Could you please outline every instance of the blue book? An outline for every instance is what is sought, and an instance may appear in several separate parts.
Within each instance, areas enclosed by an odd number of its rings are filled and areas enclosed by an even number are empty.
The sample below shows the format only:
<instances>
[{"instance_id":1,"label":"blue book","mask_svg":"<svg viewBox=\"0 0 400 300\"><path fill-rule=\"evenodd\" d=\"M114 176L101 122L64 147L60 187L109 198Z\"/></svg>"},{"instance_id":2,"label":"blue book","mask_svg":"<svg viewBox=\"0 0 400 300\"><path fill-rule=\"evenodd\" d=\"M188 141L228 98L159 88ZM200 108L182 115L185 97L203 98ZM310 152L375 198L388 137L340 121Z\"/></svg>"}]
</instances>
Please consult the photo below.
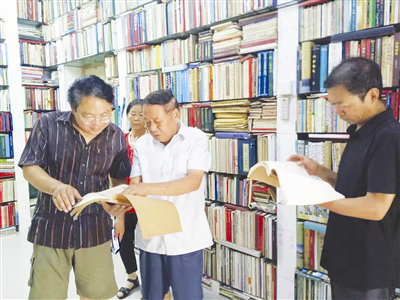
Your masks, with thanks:
<instances>
[{"instance_id":1,"label":"blue book","mask_svg":"<svg viewBox=\"0 0 400 300\"><path fill-rule=\"evenodd\" d=\"M325 234L327 225L323 224L309 221L305 221L304 224L304 228L305 228L316 231L320 232L324 234Z\"/></svg>"},{"instance_id":2,"label":"blue book","mask_svg":"<svg viewBox=\"0 0 400 300\"><path fill-rule=\"evenodd\" d=\"M263 96L268 95L268 78L269 60L269 52L267 51L265 52L263 52L263 65L264 65L263 69L262 78L263 93L262 94Z\"/></svg>"},{"instance_id":3,"label":"blue book","mask_svg":"<svg viewBox=\"0 0 400 300\"><path fill-rule=\"evenodd\" d=\"M328 73L328 45L322 45L320 49L320 84L319 91L322 92L326 92L326 88L324 87L324 83L327 77Z\"/></svg>"},{"instance_id":4,"label":"blue book","mask_svg":"<svg viewBox=\"0 0 400 300\"><path fill-rule=\"evenodd\" d=\"M386 108L388 108L388 110L391 106L391 95L389 92L386 96Z\"/></svg>"},{"instance_id":5,"label":"blue book","mask_svg":"<svg viewBox=\"0 0 400 300\"><path fill-rule=\"evenodd\" d=\"M255 139L238 139L238 173L242 175L246 175L249 171L251 167L257 163L257 140Z\"/></svg>"},{"instance_id":6,"label":"blue book","mask_svg":"<svg viewBox=\"0 0 400 300\"><path fill-rule=\"evenodd\" d=\"M215 137L218 138L223 138L228 139L226 138L233 139L248 139L253 136L250 134L252 133L244 132L215 132Z\"/></svg>"},{"instance_id":7,"label":"blue book","mask_svg":"<svg viewBox=\"0 0 400 300\"><path fill-rule=\"evenodd\" d=\"M262 95L264 91L262 87L262 81L263 63L263 57L262 53L258 53L257 56L258 71L257 78L257 96L258 96Z\"/></svg>"},{"instance_id":8,"label":"blue book","mask_svg":"<svg viewBox=\"0 0 400 300\"><path fill-rule=\"evenodd\" d=\"M273 87L273 74L274 56L274 51L269 51L268 62L268 81L267 79L268 85L268 90L267 95L269 96L273 96L274 92Z\"/></svg>"}]
</instances>

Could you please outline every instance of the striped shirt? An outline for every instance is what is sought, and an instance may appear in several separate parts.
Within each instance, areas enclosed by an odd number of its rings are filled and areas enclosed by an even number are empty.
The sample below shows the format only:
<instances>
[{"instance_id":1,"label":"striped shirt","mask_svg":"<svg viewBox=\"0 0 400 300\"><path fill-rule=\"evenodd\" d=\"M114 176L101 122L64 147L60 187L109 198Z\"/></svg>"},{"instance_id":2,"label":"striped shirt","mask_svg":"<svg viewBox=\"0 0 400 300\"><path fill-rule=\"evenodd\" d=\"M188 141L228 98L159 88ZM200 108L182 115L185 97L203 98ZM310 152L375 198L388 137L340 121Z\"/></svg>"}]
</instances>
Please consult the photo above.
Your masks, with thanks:
<instances>
[{"instance_id":1,"label":"striped shirt","mask_svg":"<svg viewBox=\"0 0 400 300\"><path fill-rule=\"evenodd\" d=\"M88 144L78 130L71 124L71 112L51 112L42 116L35 125L19 162L19 167L35 165L39 166L53 178L76 188L82 196L88 193L101 191L109 188L109 175L113 178L126 178L130 172L130 164L123 132L115 125L111 123ZM67 249L72 248L76 249L94 247L109 241L112 222L110 215L106 213L100 204L94 203L85 208L75 222L69 214L57 209L52 200L52 195L40 192L38 198L28 236L28 241L47 247Z\"/></svg>"}]
</instances>

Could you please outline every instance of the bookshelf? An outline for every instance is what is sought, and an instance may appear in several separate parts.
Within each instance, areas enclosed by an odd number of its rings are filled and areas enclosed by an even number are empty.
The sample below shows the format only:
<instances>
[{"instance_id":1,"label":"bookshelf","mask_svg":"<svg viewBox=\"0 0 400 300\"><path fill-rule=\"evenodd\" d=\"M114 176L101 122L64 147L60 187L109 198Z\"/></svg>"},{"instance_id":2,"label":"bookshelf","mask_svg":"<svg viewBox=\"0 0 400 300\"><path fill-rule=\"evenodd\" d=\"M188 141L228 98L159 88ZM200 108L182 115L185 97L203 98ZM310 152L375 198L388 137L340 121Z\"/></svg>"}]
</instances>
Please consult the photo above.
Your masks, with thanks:
<instances>
[{"instance_id":1,"label":"bookshelf","mask_svg":"<svg viewBox=\"0 0 400 300\"><path fill-rule=\"evenodd\" d=\"M13 137L12 133L13 129L10 98L9 88L8 65L8 50L6 36L6 24L4 18L3 20L0 15L0 108L0 181L0 235L7 234L18 230L18 222L16 214L15 178L14 166L13 157L14 159L13 141Z\"/></svg>"},{"instance_id":2,"label":"bookshelf","mask_svg":"<svg viewBox=\"0 0 400 300\"><path fill-rule=\"evenodd\" d=\"M400 59L398 49L400 41L400 34L399 30L400 14L398 1L390 2L379 1L375 2L333 1L306 1L300 4L299 13L299 32L298 75L297 92L299 96L297 103L297 120L296 124L297 138L296 144L297 152L308 155L319 163L337 172L341 154L349 137L346 131L348 125L339 119L330 103L326 101L327 95L323 83L330 71L345 58L362 56L373 60L381 67L384 90L383 94L387 108L393 109L395 117L399 119L399 69ZM326 273L319 265L319 260L323 243L323 239L329 211L312 206L302 206L297 208L297 243L298 247L296 279L296 299L305 299L312 294L319 299L328 299L330 294L329 278ZM315 285L315 291L310 291L307 286ZM315 22L322 26L314 26Z\"/></svg>"}]
</instances>

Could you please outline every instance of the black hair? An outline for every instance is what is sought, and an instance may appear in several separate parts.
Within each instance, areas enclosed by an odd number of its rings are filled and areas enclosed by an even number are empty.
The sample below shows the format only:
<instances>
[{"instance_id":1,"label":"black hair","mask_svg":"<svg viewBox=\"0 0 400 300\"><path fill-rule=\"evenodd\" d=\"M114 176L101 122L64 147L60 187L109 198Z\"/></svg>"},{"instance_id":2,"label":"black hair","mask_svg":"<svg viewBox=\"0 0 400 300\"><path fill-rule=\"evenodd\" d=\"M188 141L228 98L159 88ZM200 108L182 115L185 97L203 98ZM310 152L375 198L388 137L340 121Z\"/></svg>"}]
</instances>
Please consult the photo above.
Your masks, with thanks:
<instances>
[{"instance_id":1,"label":"black hair","mask_svg":"<svg viewBox=\"0 0 400 300\"><path fill-rule=\"evenodd\" d=\"M111 104L113 104L114 95L112 87L106 83L100 78L94 75L88 75L80 78L74 81L68 90L68 101L73 109L77 109L81 102L83 97L93 96L105 100Z\"/></svg>"},{"instance_id":2,"label":"black hair","mask_svg":"<svg viewBox=\"0 0 400 300\"><path fill-rule=\"evenodd\" d=\"M341 85L345 87L351 94L359 96L363 102L366 94L373 88L377 88L379 91L379 99L381 99L382 88L382 79L381 70L378 64L371 60L361 57L354 57L342 61L339 65L334 68L325 81L324 85L327 89Z\"/></svg>"},{"instance_id":3,"label":"black hair","mask_svg":"<svg viewBox=\"0 0 400 300\"><path fill-rule=\"evenodd\" d=\"M128 104L126 111L127 116L128 115L131 109L134 105L143 105L143 101L140 99L136 99L132 101Z\"/></svg>"},{"instance_id":4,"label":"black hair","mask_svg":"<svg viewBox=\"0 0 400 300\"><path fill-rule=\"evenodd\" d=\"M179 107L178 103L174 97L173 93L169 90L165 89L164 90L160 90L152 92L148 95L145 97L144 102L145 105L160 105L164 106L166 112L169 112L175 109L179 109Z\"/></svg>"}]
</instances>

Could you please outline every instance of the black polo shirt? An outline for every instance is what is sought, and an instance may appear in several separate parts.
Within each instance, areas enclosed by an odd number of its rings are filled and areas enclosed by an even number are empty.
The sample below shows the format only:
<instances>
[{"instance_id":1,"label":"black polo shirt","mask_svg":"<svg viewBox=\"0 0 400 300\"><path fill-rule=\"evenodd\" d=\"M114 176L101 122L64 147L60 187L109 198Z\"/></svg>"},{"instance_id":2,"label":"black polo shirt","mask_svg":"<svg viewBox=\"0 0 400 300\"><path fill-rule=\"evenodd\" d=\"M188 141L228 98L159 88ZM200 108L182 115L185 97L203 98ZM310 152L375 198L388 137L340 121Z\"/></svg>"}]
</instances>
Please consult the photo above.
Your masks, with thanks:
<instances>
[{"instance_id":1,"label":"black polo shirt","mask_svg":"<svg viewBox=\"0 0 400 300\"><path fill-rule=\"evenodd\" d=\"M370 289L400 284L400 123L394 118L392 110L387 110L375 116L357 131L355 125L349 126L348 131L350 137L342 156L338 171L336 190L349 198L365 196L367 192L396 194L395 199L385 217L380 221L373 221L343 216L330 211L321 260L321 266L328 270L330 278L340 284L354 287Z\"/></svg>"}]
</instances>

